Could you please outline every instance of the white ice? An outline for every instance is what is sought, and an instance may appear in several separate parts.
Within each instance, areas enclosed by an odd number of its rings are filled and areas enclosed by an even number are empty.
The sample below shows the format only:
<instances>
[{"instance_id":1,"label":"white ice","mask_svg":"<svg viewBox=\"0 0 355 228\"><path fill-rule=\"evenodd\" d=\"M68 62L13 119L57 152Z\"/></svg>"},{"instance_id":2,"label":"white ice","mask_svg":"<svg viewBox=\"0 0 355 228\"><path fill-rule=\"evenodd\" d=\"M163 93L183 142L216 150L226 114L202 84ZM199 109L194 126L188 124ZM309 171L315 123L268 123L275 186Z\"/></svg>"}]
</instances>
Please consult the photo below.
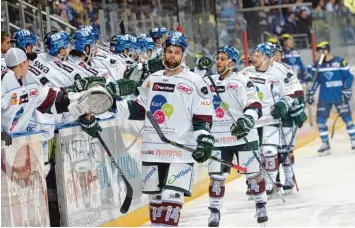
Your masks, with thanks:
<instances>
[{"instance_id":1,"label":"white ice","mask_svg":"<svg viewBox=\"0 0 355 228\"><path fill-rule=\"evenodd\" d=\"M345 129L336 132L334 137L331 141L332 155L321 157L317 156L317 151L320 145L320 140L317 140L296 151L295 154L296 159L294 168L299 187L299 192L294 191L292 195L285 196L287 202L283 203L276 195L268 202L267 209L269 220L266 226L278 226L282 227L297 226L355 226L355 153L351 151L350 141ZM241 177L227 184L223 207L221 211L221 219L220 226L238 227L243 226L247 227L254 226L259 226L254 218L255 212L255 206L253 201L248 201L245 193L246 189L245 178ZM210 213L208 209L208 193L188 203L183 208L179 226L189 226L206 227L208 218ZM280 168L281 174L284 171Z\"/></svg>"}]
</instances>

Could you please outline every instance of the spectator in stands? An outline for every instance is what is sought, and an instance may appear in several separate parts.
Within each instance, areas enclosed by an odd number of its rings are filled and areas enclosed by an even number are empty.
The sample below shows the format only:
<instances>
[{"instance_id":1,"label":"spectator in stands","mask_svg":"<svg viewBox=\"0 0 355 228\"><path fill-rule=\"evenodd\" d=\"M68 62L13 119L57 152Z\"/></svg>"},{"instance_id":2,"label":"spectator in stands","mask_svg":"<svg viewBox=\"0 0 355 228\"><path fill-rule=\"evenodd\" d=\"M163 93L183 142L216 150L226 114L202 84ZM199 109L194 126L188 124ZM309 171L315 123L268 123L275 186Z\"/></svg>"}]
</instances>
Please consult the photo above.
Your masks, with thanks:
<instances>
[{"instance_id":1,"label":"spectator in stands","mask_svg":"<svg viewBox=\"0 0 355 228\"><path fill-rule=\"evenodd\" d=\"M325 7L327 12L330 13L335 13L338 9L338 5L335 4L335 0L329 0L329 1L326 5Z\"/></svg>"},{"instance_id":2,"label":"spectator in stands","mask_svg":"<svg viewBox=\"0 0 355 228\"><path fill-rule=\"evenodd\" d=\"M312 13L311 9L307 6L302 5L304 2L304 0L297 0L296 5L293 6L293 10L297 15L301 15L301 11L306 11L307 16L310 16Z\"/></svg>"},{"instance_id":3,"label":"spectator in stands","mask_svg":"<svg viewBox=\"0 0 355 228\"><path fill-rule=\"evenodd\" d=\"M306 10L302 10L300 11L299 20L297 22L297 26L298 28L297 33L304 33L308 34L310 33L311 21L308 15Z\"/></svg>"},{"instance_id":4,"label":"spectator in stands","mask_svg":"<svg viewBox=\"0 0 355 228\"><path fill-rule=\"evenodd\" d=\"M286 22L284 26L283 33L293 34L297 33L298 27L297 29L296 16L294 12L290 12L287 17Z\"/></svg>"},{"instance_id":5,"label":"spectator in stands","mask_svg":"<svg viewBox=\"0 0 355 228\"><path fill-rule=\"evenodd\" d=\"M10 43L10 34L8 32L1 30L1 52L2 56L6 53L11 46Z\"/></svg>"}]
</instances>

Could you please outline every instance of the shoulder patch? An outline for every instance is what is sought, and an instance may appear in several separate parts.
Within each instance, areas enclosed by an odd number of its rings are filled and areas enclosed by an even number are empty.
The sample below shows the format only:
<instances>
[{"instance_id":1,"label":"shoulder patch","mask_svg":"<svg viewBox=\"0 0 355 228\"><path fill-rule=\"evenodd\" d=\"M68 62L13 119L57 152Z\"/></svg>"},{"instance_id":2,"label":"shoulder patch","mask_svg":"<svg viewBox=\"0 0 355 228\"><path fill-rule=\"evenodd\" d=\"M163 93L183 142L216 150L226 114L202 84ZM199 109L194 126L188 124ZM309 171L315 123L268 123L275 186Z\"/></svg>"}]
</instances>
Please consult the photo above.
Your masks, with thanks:
<instances>
[{"instance_id":1,"label":"shoulder patch","mask_svg":"<svg viewBox=\"0 0 355 228\"><path fill-rule=\"evenodd\" d=\"M344 60L343 59L342 66L347 66L347 62L348 61Z\"/></svg>"},{"instance_id":2,"label":"shoulder patch","mask_svg":"<svg viewBox=\"0 0 355 228\"><path fill-rule=\"evenodd\" d=\"M208 90L206 86L202 87L200 91L202 91L200 92L206 95L208 94Z\"/></svg>"},{"instance_id":3,"label":"shoulder patch","mask_svg":"<svg viewBox=\"0 0 355 228\"><path fill-rule=\"evenodd\" d=\"M251 88L255 86L254 85L252 81L248 81L247 84L247 88Z\"/></svg>"}]
</instances>

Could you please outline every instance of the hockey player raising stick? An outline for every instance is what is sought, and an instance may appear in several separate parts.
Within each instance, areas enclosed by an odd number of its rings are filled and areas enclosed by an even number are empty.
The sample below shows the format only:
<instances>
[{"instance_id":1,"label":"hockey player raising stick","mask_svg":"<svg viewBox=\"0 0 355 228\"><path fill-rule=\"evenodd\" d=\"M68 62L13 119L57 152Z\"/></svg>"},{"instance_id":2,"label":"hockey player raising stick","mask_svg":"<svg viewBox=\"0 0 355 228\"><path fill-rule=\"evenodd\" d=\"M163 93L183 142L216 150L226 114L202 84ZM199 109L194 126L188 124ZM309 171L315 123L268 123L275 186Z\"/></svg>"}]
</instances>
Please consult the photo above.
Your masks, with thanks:
<instances>
[{"instance_id":1,"label":"hockey player raising stick","mask_svg":"<svg viewBox=\"0 0 355 228\"><path fill-rule=\"evenodd\" d=\"M238 159L238 164L247 167L246 179L251 183L252 191L256 205L256 215L258 223L265 223L268 219L265 206L267 199L265 188L265 181L261 173L260 166L250 149L242 138L246 137L250 143L254 151L258 151L258 136L257 129L253 129L255 123L262 114L262 106L257 95L256 88L253 83L245 74L232 72L237 66L240 59L240 55L234 47L225 46L218 49L216 62L218 75L210 76L217 88L205 77L213 94L213 103L215 111L211 133L216 139L215 147L212 153L213 156L232 162L234 154ZM213 227L218 227L221 217L220 212L225 191L225 181L230 171L230 168L214 161L210 161L209 166L210 185L209 189L210 203L209 207L211 214L208 222L208 226ZM236 126L233 122L233 118L225 110L226 106L236 120ZM251 77L254 73L248 72L247 74ZM214 91L217 90L219 95Z\"/></svg>"},{"instance_id":2,"label":"hockey player raising stick","mask_svg":"<svg viewBox=\"0 0 355 228\"><path fill-rule=\"evenodd\" d=\"M281 74L277 69L277 71L270 66L273 55L273 50L272 46L266 43L262 43L255 47L253 53L253 66L248 67L241 71L253 81L257 89L257 94L262 104L263 115L256 123L257 129L258 127L261 144L261 152L265 165L265 169L272 179L273 183L267 178L266 191L268 196L274 193L274 187L273 182L275 182L279 166L278 151L278 147L282 147L279 125L279 119L285 116L289 111L289 109L292 105L294 92L292 89L292 85L289 80L285 80L285 75Z\"/></svg>"},{"instance_id":3,"label":"hockey player raising stick","mask_svg":"<svg viewBox=\"0 0 355 228\"><path fill-rule=\"evenodd\" d=\"M320 87L317 114L317 123L322 144L318 151L319 155L325 155L330 153L329 134L327 122L331 108L334 105L345 123L351 142L351 146L352 150L355 150L355 129L351 113L349 102L352 96L352 92L353 76L349 70L349 66L343 58L337 56L333 56L330 51L331 49L329 43L324 41L317 44L317 51L321 56L321 54L325 55L324 62L319 66L317 60L314 64L312 70L314 74L318 69L319 73L307 95L307 101L310 105L314 103L314 95L319 85Z\"/></svg>"},{"instance_id":4,"label":"hockey player raising stick","mask_svg":"<svg viewBox=\"0 0 355 228\"><path fill-rule=\"evenodd\" d=\"M143 193L149 194L149 207L150 219L153 226L177 226L180 218L182 206L184 202L184 196L191 196L191 191L194 165L194 161L203 162L209 159L213 148L214 138L210 133L213 111L210 94L206 84L200 76L184 69L182 65L188 49L188 42L185 36L179 32L171 32L163 45L163 57L165 69L152 74L145 80L140 88L140 94L136 100L116 102L119 115L128 115L129 119L144 120L146 111L150 111L156 119L166 136L181 144L195 146L196 150L193 154L161 141L158 135L148 120L146 118L141 151Z\"/></svg>"}]
</instances>

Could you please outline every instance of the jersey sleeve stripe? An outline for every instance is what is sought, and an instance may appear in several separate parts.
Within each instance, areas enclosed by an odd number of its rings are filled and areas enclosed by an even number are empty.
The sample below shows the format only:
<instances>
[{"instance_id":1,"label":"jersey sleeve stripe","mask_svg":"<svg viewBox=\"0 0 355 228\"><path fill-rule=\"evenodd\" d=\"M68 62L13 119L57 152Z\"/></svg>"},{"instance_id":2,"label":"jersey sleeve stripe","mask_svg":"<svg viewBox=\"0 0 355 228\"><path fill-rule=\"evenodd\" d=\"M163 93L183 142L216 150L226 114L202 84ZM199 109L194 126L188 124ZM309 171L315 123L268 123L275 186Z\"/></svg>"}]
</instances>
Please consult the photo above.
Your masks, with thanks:
<instances>
[{"instance_id":1,"label":"jersey sleeve stripe","mask_svg":"<svg viewBox=\"0 0 355 228\"><path fill-rule=\"evenodd\" d=\"M50 110L55 101L57 94L57 92L51 88L50 88L47 95L45 99L37 109L39 111L42 113L50 113Z\"/></svg>"}]
</instances>

